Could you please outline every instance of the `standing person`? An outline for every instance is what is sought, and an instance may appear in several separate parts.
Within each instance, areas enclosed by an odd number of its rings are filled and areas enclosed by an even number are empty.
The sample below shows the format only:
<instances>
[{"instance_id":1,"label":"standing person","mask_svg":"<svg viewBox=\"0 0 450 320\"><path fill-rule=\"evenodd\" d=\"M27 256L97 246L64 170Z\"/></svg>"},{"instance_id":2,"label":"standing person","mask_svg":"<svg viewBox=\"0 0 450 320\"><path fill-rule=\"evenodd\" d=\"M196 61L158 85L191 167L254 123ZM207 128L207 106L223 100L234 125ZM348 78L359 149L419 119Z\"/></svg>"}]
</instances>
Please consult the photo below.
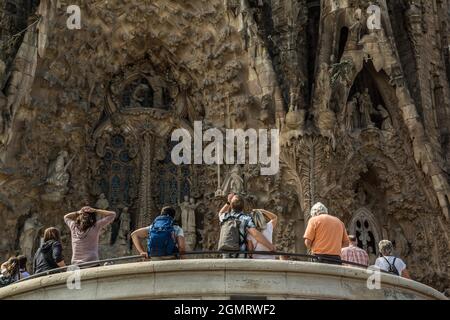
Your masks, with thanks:
<instances>
[{"instance_id":1,"label":"standing person","mask_svg":"<svg viewBox=\"0 0 450 320\"><path fill-rule=\"evenodd\" d=\"M350 245L350 246L342 249L341 253L341 257L344 262L349 262L361 265L362 266L368 267L369 265L369 257L367 252L357 246L357 237L353 235L349 235Z\"/></svg>"},{"instance_id":2,"label":"standing person","mask_svg":"<svg viewBox=\"0 0 450 320\"><path fill-rule=\"evenodd\" d=\"M168 206L163 208L160 214L149 227L145 227L137 230L131 234L131 238L135 247L141 256L155 260L167 260L174 259L178 255L183 259L183 255L185 251L185 241L183 229L174 223L176 212L173 207ZM146 251L142 245L142 240L147 240L147 249Z\"/></svg>"},{"instance_id":3,"label":"standing person","mask_svg":"<svg viewBox=\"0 0 450 320\"><path fill-rule=\"evenodd\" d=\"M278 217L277 215L271 212L261 209L252 211L252 217L258 231L271 243L273 242L273 232L277 225ZM269 249L260 243L249 234L249 239L252 243L253 247L253 251L259 252L270 251ZM274 259L274 256L268 255L254 254L252 259ZM269 220L269 222L266 221Z\"/></svg>"},{"instance_id":4,"label":"standing person","mask_svg":"<svg viewBox=\"0 0 450 320\"><path fill-rule=\"evenodd\" d=\"M393 274L409 279L411 279L405 263L402 259L395 257L393 253L394 251L392 242L388 240L382 240L379 244L380 257L375 261L375 266L380 268L380 269Z\"/></svg>"},{"instance_id":5,"label":"standing person","mask_svg":"<svg viewBox=\"0 0 450 320\"><path fill-rule=\"evenodd\" d=\"M64 216L64 220L71 230L72 246L72 264L78 264L95 261L99 260L98 247L100 234L103 230L102 229L113 222L116 216L115 212L91 208L92 207L84 207L79 211L70 213ZM97 221L97 213L102 218Z\"/></svg>"},{"instance_id":6,"label":"standing person","mask_svg":"<svg viewBox=\"0 0 450 320\"><path fill-rule=\"evenodd\" d=\"M19 260L15 257L11 257L8 261L3 264L2 267L4 268L3 272L0 277L0 287L3 287L11 284L20 280L21 278L20 270L19 265Z\"/></svg>"},{"instance_id":7,"label":"standing person","mask_svg":"<svg viewBox=\"0 0 450 320\"><path fill-rule=\"evenodd\" d=\"M308 223L304 236L306 247L318 258L318 262L341 265L341 249L349 245L349 240L344 223L336 217L329 215L328 210L322 203L316 203L311 210L311 218Z\"/></svg>"},{"instance_id":8,"label":"standing person","mask_svg":"<svg viewBox=\"0 0 450 320\"><path fill-rule=\"evenodd\" d=\"M27 260L26 256L22 255L21 255L17 257L19 262L19 267L22 280L23 279L30 277L30 275L27 270Z\"/></svg>"},{"instance_id":9,"label":"standing person","mask_svg":"<svg viewBox=\"0 0 450 320\"><path fill-rule=\"evenodd\" d=\"M221 228L219 242L219 251L239 251L244 252L249 250L248 245L248 235L250 235L259 243L270 251L275 251L275 247L273 245L261 232L257 230L256 226L251 216L244 213L244 200L241 196L233 194L228 195L228 201L219 212L219 220L221 224ZM245 257L245 255L235 254L226 254L224 258L236 258Z\"/></svg>"},{"instance_id":10,"label":"standing person","mask_svg":"<svg viewBox=\"0 0 450 320\"><path fill-rule=\"evenodd\" d=\"M60 237L60 233L58 229L53 227L45 230L44 235L43 243L36 253L34 257L33 264L33 273L36 274L52 270L57 268L66 266L64 260L62 253L62 247Z\"/></svg>"}]
</instances>

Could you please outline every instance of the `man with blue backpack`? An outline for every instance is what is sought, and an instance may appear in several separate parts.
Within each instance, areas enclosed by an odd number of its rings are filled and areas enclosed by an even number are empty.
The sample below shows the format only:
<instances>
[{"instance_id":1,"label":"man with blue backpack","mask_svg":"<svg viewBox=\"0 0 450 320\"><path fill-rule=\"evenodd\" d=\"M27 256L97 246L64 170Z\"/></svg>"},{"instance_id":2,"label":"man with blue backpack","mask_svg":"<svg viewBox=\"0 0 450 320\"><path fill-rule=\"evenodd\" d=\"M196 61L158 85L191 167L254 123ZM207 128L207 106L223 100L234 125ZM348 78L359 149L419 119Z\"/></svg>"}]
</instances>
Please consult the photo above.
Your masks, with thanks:
<instances>
[{"instance_id":1,"label":"man with blue backpack","mask_svg":"<svg viewBox=\"0 0 450 320\"><path fill-rule=\"evenodd\" d=\"M175 225L174 220L176 212L174 208L170 207L164 207L161 212L161 215L157 217L149 227L142 228L137 230L132 233L131 238L136 249L144 258L150 258L153 260L167 260L177 258L183 258L182 256L185 251L185 244L184 233L181 227ZM146 251L142 245L142 240L147 240L147 249Z\"/></svg>"}]
</instances>

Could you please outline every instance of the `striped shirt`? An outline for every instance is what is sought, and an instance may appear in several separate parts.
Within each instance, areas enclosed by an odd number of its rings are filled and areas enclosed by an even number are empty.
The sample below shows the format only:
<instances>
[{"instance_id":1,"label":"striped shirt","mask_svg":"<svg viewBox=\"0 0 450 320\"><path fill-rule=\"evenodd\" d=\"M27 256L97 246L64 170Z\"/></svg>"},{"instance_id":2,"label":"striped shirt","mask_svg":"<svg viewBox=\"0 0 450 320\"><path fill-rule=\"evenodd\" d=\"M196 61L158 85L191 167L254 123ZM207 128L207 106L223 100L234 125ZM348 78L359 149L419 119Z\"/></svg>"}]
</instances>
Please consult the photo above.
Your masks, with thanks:
<instances>
[{"instance_id":1,"label":"striped shirt","mask_svg":"<svg viewBox=\"0 0 450 320\"><path fill-rule=\"evenodd\" d=\"M367 266L369 265L369 257L366 251L356 246L351 244L349 247L345 248L342 249L341 253L341 257L344 263L349 262Z\"/></svg>"}]
</instances>

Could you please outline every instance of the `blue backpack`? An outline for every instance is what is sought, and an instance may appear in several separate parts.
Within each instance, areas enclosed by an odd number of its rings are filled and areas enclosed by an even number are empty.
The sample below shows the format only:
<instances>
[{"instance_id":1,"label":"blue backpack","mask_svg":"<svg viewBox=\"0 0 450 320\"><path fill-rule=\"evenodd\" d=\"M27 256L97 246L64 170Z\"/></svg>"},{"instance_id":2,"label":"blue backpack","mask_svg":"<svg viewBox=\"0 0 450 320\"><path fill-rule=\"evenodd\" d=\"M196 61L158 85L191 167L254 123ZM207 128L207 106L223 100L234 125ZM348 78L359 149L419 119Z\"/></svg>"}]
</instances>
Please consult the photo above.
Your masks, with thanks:
<instances>
[{"instance_id":1,"label":"blue backpack","mask_svg":"<svg viewBox=\"0 0 450 320\"><path fill-rule=\"evenodd\" d=\"M175 236L175 231L173 225L174 222L172 217L165 215L167 216L160 216L155 219L152 226L149 231L148 246L147 250L149 257L156 257L171 256L177 253L178 249Z\"/></svg>"}]
</instances>

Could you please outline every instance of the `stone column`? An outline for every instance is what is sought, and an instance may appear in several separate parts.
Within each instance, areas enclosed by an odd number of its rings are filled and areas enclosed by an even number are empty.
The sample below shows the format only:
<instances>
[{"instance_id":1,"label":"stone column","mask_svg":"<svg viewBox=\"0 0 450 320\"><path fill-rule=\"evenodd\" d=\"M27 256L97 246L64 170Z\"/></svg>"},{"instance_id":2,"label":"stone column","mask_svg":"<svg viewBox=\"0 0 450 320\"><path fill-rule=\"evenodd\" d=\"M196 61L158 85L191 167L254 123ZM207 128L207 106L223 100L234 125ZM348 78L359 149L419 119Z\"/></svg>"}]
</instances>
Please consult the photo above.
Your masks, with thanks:
<instances>
[{"instance_id":1,"label":"stone column","mask_svg":"<svg viewBox=\"0 0 450 320\"><path fill-rule=\"evenodd\" d=\"M143 143L141 149L141 176L139 192L139 207L137 223L137 227L139 228L147 226L151 223L152 217L152 211L154 210L154 206L152 194L152 167L154 144L154 138L152 134L148 132L143 134Z\"/></svg>"}]
</instances>

